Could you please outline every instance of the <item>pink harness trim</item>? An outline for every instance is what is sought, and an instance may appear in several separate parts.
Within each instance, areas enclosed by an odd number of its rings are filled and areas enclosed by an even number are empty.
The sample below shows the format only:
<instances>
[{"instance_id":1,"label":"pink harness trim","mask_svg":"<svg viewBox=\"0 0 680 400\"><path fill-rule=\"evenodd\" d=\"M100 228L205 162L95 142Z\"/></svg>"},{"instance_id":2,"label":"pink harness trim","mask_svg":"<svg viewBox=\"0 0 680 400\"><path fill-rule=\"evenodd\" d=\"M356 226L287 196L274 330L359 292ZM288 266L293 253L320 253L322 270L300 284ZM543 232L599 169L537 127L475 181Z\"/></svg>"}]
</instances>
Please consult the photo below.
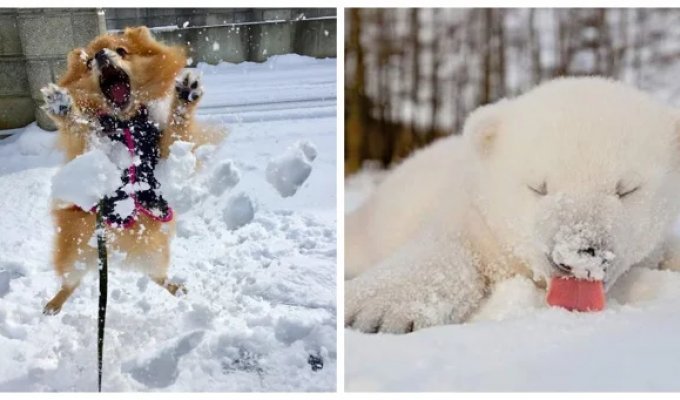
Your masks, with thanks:
<instances>
[{"instance_id":1,"label":"pink harness trim","mask_svg":"<svg viewBox=\"0 0 680 400\"><path fill-rule=\"evenodd\" d=\"M147 209L142 206L137 199L134 192L128 195L132 198L135 204L135 211L140 212L157 221L162 222L168 222L172 220L173 216L173 212L172 208L168 207L168 212L166 216L162 217L157 216ZM125 142L131 157L135 158L134 146L134 140L129 128L124 128L124 134ZM128 176L130 185L136 183L136 167L133 160L133 164L128 169ZM124 223L122 227L126 229L134 225L135 220L131 219L128 223Z\"/></svg>"}]
</instances>

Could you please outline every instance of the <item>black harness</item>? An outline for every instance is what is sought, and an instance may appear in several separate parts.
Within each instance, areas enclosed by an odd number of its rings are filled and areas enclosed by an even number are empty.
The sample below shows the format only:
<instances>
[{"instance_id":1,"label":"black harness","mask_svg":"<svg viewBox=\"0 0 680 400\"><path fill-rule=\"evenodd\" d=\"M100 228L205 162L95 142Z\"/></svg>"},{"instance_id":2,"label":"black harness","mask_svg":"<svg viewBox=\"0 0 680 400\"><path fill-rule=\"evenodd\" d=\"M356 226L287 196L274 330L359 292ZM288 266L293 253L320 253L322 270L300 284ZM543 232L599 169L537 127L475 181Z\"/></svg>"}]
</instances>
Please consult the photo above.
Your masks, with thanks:
<instances>
[{"instance_id":1,"label":"black harness","mask_svg":"<svg viewBox=\"0 0 680 400\"><path fill-rule=\"evenodd\" d=\"M166 201L159 192L160 184L154 176L154 172L160 157L159 143L161 132L158 125L148 120L148 110L145 106L141 106L137 114L129 120L121 120L108 114L99 114L101 129L110 139L124 144L133 160L133 164L124 170L121 176L121 185L113 195L104 197L100 205L107 223L110 226L127 228L132 226L138 218L140 212L160 222L167 222L173 219L173 212ZM117 208L122 211L121 202L129 202L130 198L134 203L134 208L129 215L121 215Z\"/></svg>"}]
</instances>

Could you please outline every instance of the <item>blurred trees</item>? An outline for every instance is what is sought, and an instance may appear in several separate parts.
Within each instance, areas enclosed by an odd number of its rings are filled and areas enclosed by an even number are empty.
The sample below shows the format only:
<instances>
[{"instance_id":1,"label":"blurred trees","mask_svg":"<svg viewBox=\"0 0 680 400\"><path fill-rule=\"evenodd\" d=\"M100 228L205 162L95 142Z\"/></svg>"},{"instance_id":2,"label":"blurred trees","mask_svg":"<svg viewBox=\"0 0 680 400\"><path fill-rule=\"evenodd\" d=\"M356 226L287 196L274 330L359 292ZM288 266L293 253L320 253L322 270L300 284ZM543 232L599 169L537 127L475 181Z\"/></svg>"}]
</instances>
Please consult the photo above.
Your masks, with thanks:
<instances>
[{"instance_id":1,"label":"blurred trees","mask_svg":"<svg viewBox=\"0 0 680 400\"><path fill-rule=\"evenodd\" d=\"M646 9L348 9L346 17L345 80L345 157L347 174L357 171L365 160L375 160L387 168L414 150L448 134L459 134L467 114L477 107L504 97L516 95L545 80L560 76L595 75L614 77L654 92L665 100L673 102L680 97L680 82L676 83L680 56L680 10Z\"/></svg>"}]
</instances>

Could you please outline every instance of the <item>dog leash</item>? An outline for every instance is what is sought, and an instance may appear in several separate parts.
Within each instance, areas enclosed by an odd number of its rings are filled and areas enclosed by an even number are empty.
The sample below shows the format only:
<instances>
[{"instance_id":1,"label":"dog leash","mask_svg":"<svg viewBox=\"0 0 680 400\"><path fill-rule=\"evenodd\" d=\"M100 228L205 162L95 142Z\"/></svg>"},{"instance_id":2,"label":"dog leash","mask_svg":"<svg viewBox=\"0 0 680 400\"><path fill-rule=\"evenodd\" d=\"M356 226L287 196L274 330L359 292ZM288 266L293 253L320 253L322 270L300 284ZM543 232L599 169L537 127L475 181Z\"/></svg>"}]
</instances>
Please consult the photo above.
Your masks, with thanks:
<instances>
[{"instance_id":1,"label":"dog leash","mask_svg":"<svg viewBox=\"0 0 680 400\"><path fill-rule=\"evenodd\" d=\"M98 326L98 391L101 392L103 357L104 333L105 327L107 300L107 259L106 236L106 227L104 222L103 209L104 200L101 200L96 215L96 230L98 253L99 285Z\"/></svg>"}]
</instances>

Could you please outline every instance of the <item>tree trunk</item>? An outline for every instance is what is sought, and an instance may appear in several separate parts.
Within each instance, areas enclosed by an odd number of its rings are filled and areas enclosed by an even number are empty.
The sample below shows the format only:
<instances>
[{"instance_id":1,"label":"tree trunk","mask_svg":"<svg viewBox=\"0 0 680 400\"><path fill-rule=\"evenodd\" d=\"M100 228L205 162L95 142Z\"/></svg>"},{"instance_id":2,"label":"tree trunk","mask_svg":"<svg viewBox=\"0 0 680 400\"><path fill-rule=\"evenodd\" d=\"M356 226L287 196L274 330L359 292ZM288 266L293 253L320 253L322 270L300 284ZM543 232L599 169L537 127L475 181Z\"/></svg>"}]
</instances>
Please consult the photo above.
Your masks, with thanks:
<instances>
[{"instance_id":1,"label":"tree trunk","mask_svg":"<svg viewBox=\"0 0 680 400\"><path fill-rule=\"evenodd\" d=\"M347 96L348 103L346 106L348 111L345 141L346 139L346 166L345 173L350 174L359 170L363 159L363 142L364 132L363 127L366 122L366 115L363 98L365 91L365 74L364 53L361 42L361 10L357 9L349 9L349 29L350 33L347 48L347 54L352 54L355 62L353 72L353 79L349 84Z\"/></svg>"}]
</instances>

